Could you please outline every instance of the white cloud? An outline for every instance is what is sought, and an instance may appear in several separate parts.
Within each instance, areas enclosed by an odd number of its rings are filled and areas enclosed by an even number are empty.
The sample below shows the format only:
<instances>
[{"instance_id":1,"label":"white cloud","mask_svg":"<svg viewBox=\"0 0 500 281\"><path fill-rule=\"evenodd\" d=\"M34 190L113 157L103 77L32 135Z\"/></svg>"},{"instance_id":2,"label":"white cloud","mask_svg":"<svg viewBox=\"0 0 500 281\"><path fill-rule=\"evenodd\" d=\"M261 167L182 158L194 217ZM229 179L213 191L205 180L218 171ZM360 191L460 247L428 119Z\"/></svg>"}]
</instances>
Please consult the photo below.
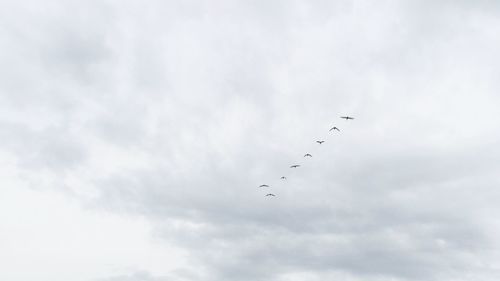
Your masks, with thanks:
<instances>
[{"instance_id":1,"label":"white cloud","mask_svg":"<svg viewBox=\"0 0 500 281\"><path fill-rule=\"evenodd\" d=\"M5 235L0 243L9 249L0 259L10 265L4 279L23 280L42 275L51 280L148 280L360 280L492 280L499 273L496 236L498 149L498 69L498 18L492 1L458 2L444 1L292 1L214 2L184 1L180 3L156 1L145 3L114 1L73 3L56 1L42 5L31 1L2 3L0 70L0 154L5 168L1 178ZM268 183L277 198L265 198L257 185ZM337 117L352 113L357 119L348 122ZM331 124L340 127L341 132L328 133ZM301 169L288 169L292 163L302 163ZM312 159L303 159L304 152L313 154ZM26 276L14 274L25 267ZM314 142L319 139L327 140L320 146Z\"/></svg>"}]
</instances>

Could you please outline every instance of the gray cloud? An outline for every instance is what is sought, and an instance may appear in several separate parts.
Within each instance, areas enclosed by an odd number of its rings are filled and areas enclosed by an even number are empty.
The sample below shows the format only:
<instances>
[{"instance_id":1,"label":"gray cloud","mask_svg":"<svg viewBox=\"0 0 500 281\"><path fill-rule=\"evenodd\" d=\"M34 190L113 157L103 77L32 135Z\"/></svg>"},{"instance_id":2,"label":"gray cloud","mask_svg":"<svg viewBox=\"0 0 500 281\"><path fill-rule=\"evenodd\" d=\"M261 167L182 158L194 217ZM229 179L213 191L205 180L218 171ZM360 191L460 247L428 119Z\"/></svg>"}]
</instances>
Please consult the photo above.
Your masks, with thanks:
<instances>
[{"instance_id":1,"label":"gray cloud","mask_svg":"<svg viewBox=\"0 0 500 281\"><path fill-rule=\"evenodd\" d=\"M59 187L76 197L85 208L131 216L141 215L154 225L154 239L184 248L192 266L164 278L145 271L97 280L319 280L339 278L350 280L493 280L498 274L495 212L500 193L496 191L498 163L498 83L496 77L499 65L496 4L490 1L469 2L435 1L384 1L376 4L368 1L262 1L246 2L216 1L208 5L198 1L141 3L108 1L71 4L56 1L37 10L6 2L0 14L6 23L0 31L8 40L0 57L1 151L16 158L16 166L30 180L50 174ZM269 200L257 186L267 182L278 196ZM350 123L338 118L342 114L353 114L357 118ZM332 123L341 128L341 133L327 134ZM293 171L287 167L298 161L304 166ZM327 141L321 147L313 142L319 138ZM313 154L312 160L301 157L306 152Z\"/></svg>"}]
</instances>

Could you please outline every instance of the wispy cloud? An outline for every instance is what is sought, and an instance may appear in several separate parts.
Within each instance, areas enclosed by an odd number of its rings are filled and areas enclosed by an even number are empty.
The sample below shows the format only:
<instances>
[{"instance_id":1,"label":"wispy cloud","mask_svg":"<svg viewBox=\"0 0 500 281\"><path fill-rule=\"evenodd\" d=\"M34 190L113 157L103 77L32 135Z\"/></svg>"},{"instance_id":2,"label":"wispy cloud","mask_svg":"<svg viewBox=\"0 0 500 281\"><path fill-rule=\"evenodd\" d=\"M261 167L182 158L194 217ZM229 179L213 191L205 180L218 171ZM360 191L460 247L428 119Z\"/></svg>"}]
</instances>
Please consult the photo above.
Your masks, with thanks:
<instances>
[{"instance_id":1,"label":"wispy cloud","mask_svg":"<svg viewBox=\"0 0 500 281\"><path fill-rule=\"evenodd\" d=\"M492 280L499 274L496 212L499 198L497 172L499 168L498 91L498 5L490 1L377 1L327 1L179 2L86 1L81 3L21 1L0 3L0 66L0 156L7 167L0 182L13 189L30 187L42 192L62 192L82 210L142 219L152 226L151 243L176 247L170 258L183 256L186 264L155 271L160 260L149 260L133 265L116 262L105 275L100 268L95 281L164 280L321 280L339 278L346 280ZM338 117L349 113L357 118L349 122ZM340 127L341 132L328 132L332 126ZM270 190L276 198L263 197ZM49 220L55 225L62 223L56 218ZM260 191L261 183L271 186ZM297 162L301 168L290 169Z\"/></svg>"}]
</instances>

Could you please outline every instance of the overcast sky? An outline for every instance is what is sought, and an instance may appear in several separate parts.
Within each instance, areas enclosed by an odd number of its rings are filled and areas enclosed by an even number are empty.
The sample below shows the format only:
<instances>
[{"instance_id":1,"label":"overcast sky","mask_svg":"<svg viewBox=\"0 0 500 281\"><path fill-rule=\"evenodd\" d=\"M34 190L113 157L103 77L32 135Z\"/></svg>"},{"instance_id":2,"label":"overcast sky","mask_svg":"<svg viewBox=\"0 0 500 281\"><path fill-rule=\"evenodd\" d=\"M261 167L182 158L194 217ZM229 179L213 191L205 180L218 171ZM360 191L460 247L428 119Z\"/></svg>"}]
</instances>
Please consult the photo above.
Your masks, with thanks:
<instances>
[{"instance_id":1,"label":"overcast sky","mask_svg":"<svg viewBox=\"0 0 500 281\"><path fill-rule=\"evenodd\" d=\"M500 4L496 1L305 0L209 1L125 1L1 0L0 9L0 281L312 281L335 280L358 281L463 281L468 280L495 281L500 278L500 111ZM344 115L355 116L354 120L339 119ZM336 125L341 132L327 131Z\"/></svg>"}]
</instances>

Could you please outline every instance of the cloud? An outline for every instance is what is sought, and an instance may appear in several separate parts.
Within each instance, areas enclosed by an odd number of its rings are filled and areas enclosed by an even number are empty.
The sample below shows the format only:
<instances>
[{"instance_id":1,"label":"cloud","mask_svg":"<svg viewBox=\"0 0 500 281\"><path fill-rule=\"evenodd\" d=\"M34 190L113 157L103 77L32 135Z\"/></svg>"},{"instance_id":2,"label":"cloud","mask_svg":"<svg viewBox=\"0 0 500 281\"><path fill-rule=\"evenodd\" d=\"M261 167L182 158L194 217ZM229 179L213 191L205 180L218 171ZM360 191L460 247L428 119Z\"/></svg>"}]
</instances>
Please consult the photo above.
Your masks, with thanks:
<instances>
[{"instance_id":1,"label":"cloud","mask_svg":"<svg viewBox=\"0 0 500 281\"><path fill-rule=\"evenodd\" d=\"M96 276L97 280L354 280L492 280L498 272L495 236L496 226L498 170L498 91L497 18L491 2L411 1L295 1L213 2L209 5L197 1L140 3L107 1L70 4L56 1L46 5L22 5L6 2L0 14L6 23L0 32L10 39L2 48L0 74L0 152L8 158L15 180L28 181L39 190L51 188L65 192L87 209L129 217L140 216L152 224L155 242L184 249L189 264L175 271L157 272L148 268L146 262L133 266L146 270ZM258 185L267 183L277 198L265 198ZM348 122L337 117L352 113L357 119ZM341 132L328 133L331 124L339 127ZM303 164L299 169L288 169L294 163ZM313 154L312 159L303 159L304 152ZM319 139L327 140L320 146L314 142Z\"/></svg>"},{"instance_id":2,"label":"cloud","mask_svg":"<svg viewBox=\"0 0 500 281\"><path fill-rule=\"evenodd\" d=\"M149 272L145 271L139 271L129 275L123 275L104 278L99 279L96 281L164 281L173 280L166 277L153 277Z\"/></svg>"}]
</instances>

